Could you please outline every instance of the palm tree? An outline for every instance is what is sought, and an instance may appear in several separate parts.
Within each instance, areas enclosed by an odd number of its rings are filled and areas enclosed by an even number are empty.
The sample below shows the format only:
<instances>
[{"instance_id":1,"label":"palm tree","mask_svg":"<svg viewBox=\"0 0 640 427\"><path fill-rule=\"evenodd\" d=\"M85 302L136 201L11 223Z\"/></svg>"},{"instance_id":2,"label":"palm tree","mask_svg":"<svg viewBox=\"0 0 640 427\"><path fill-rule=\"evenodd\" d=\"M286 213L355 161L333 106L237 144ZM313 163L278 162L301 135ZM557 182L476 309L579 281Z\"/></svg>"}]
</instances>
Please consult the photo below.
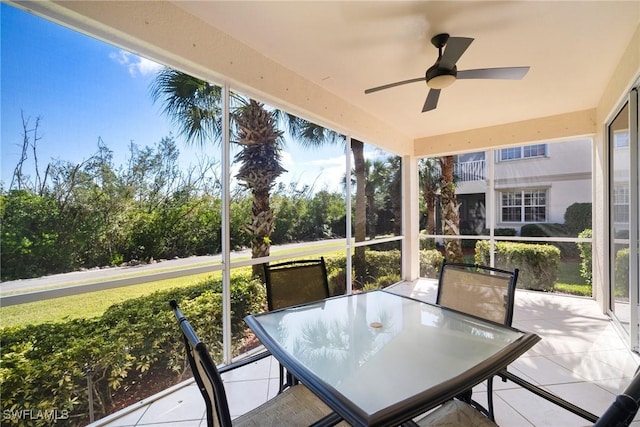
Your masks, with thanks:
<instances>
[{"instance_id":1,"label":"palm tree","mask_svg":"<svg viewBox=\"0 0 640 427\"><path fill-rule=\"evenodd\" d=\"M378 218L375 198L376 193L383 184L387 177L385 163L379 160L372 161L365 160L366 179L365 188L365 195L367 203L366 210L367 214L368 234L370 238L374 238L377 232L376 227Z\"/></svg>"},{"instance_id":2,"label":"palm tree","mask_svg":"<svg viewBox=\"0 0 640 427\"><path fill-rule=\"evenodd\" d=\"M239 143L243 148L236 156L235 160L242 164L236 177L240 180L251 190L253 198L252 213L252 222L246 226L252 237L252 258L267 257L270 252L270 237L274 229L275 219L270 204L270 194L275 181L285 170L281 165L281 159L279 142L283 133L277 127L276 119L273 114L266 111L263 105L251 99L249 104L240 109L241 113L236 118L239 131ZM260 274L260 266L254 265L253 271L255 276Z\"/></svg>"},{"instance_id":3,"label":"palm tree","mask_svg":"<svg viewBox=\"0 0 640 427\"><path fill-rule=\"evenodd\" d=\"M422 188L422 193L426 210L426 229L427 233L432 235L436 233L435 218L436 208L435 210L436 197L438 190L438 179L439 175L435 165L434 159L427 158L421 160L419 168L420 183Z\"/></svg>"},{"instance_id":4,"label":"palm tree","mask_svg":"<svg viewBox=\"0 0 640 427\"><path fill-rule=\"evenodd\" d=\"M443 235L460 235L458 205L455 190L456 185L454 177L454 172L455 160L454 156L444 156L439 158L441 170L440 185ZM463 262L463 257L461 243L460 239L445 239L445 258L450 262Z\"/></svg>"},{"instance_id":5,"label":"palm tree","mask_svg":"<svg viewBox=\"0 0 640 427\"><path fill-rule=\"evenodd\" d=\"M390 167L391 173L387 178L388 193L391 200L394 220L393 231L395 235L400 235L402 231L402 220L401 222L402 213L402 160L400 156L391 156L386 160Z\"/></svg>"},{"instance_id":6,"label":"palm tree","mask_svg":"<svg viewBox=\"0 0 640 427\"><path fill-rule=\"evenodd\" d=\"M164 105L163 111L178 127L189 143L205 144L210 141L220 142L222 134L221 88L181 72L164 67L157 75L151 87L151 94L154 102L163 101ZM275 110L270 113L273 119L268 124L264 121L263 126L275 126L280 121L286 122L292 137L299 143L307 147L318 147L326 144L345 143L345 136L295 116ZM354 237L356 242L366 241L366 213L364 143L353 138L351 142L356 180L355 215ZM252 233L258 231L262 234L253 234L252 256L268 256L269 232L274 227L267 223L273 220L273 214L262 210L268 208L269 202L265 203L264 182L259 193L254 192L252 215L252 221L249 227ZM365 247L356 247L354 258L354 267L357 285L364 283L365 271ZM260 152L255 143L246 145L239 141L243 147L253 146L251 153L239 154L235 160L243 161L250 158L256 160ZM278 157L253 162L253 166L262 166L276 162L280 165ZM241 115L245 109L236 107L232 112L236 124L242 123ZM246 169L242 176L246 186L252 188L246 179L253 175ZM247 101L236 95L232 94L237 104L246 105ZM264 150L265 154L279 154L279 150ZM245 127L246 135L252 135L255 129ZM254 267L254 273L258 272L260 268ZM273 172L266 172L275 179ZM261 173L257 170L252 173ZM267 221L263 226L262 221Z\"/></svg>"},{"instance_id":7,"label":"palm tree","mask_svg":"<svg viewBox=\"0 0 640 427\"><path fill-rule=\"evenodd\" d=\"M247 229L252 237L252 258L269 256L270 250L270 237L274 227L274 216L270 204L270 192L277 177L285 171L281 165L280 146L282 132L278 130L276 113L267 111L264 105L253 100L248 101L234 94L235 107L232 111L236 133L241 150L234 159L242 164L236 177L252 192L252 217ZM203 145L210 141L221 142L222 133L221 88L173 69L163 68L158 74L151 87L151 94L154 102L161 100L164 104L163 112L174 121L188 142ZM258 265L253 265L253 275L261 275L261 267Z\"/></svg>"},{"instance_id":8,"label":"palm tree","mask_svg":"<svg viewBox=\"0 0 640 427\"><path fill-rule=\"evenodd\" d=\"M354 234L355 242L361 242L366 240L366 168L364 154L364 143L355 139L351 139L351 150L353 155L354 171L356 182L355 209L354 220L355 218ZM289 132L301 145L309 147L317 147L327 144L346 143L345 137L336 132L294 116L289 116ZM363 287L366 274L365 246L355 247L353 263L355 274L355 287L359 288Z\"/></svg>"}]
</instances>

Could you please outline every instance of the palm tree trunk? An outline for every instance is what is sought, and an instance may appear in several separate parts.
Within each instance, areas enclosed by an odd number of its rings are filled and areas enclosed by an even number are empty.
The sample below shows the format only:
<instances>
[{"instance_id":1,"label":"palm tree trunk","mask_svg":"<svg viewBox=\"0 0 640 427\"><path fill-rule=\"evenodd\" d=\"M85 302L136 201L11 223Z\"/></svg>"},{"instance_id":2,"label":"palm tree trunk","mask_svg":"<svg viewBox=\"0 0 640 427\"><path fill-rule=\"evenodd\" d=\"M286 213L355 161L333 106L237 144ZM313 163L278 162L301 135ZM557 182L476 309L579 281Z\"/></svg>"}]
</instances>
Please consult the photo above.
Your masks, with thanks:
<instances>
[{"instance_id":1,"label":"palm tree trunk","mask_svg":"<svg viewBox=\"0 0 640 427\"><path fill-rule=\"evenodd\" d=\"M356 180L355 220L355 242L361 242L366 240L366 201L365 186L366 180L364 152L364 144L360 141L353 139L351 141L351 148L353 155ZM356 247L354 255L354 262L355 280L354 287L359 290L363 287L366 275L366 270L365 247Z\"/></svg>"},{"instance_id":2,"label":"palm tree trunk","mask_svg":"<svg viewBox=\"0 0 640 427\"><path fill-rule=\"evenodd\" d=\"M426 229L428 234L436 234L435 218L436 208L435 210L436 196L436 189L431 185L425 185L423 189L424 199L426 207L427 223Z\"/></svg>"},{"instance_id":3,"label":"palm tree trunk","mask_svg":"<svg viewBox=\"0 0 640 427\"><path fill-rule=\"evenodd\" d=\"M277 177L286 171L281 165L280 155L277 144L282 132L278 129L274 117L261 104L252 99L237 118L240 141L243 148L236 156L236 160L242 163L236 177L241 181L252 191L252 217L247 229L252 237L252 258L267 257L270 253L270 237L274 229L275 223L274 213L270 206L270 195L271 189ZM253 276L262 277L261 265L253 265Z\"/></svg>"},{"instance_id":4,"label":"palm tree trunk","mask_svg":"<svg viewBox=\"0 0 640 427\"><path fill-rule=\"evenodd\" d=\"M275 222L273 211L270 206L270 192L262 190L254 190L252 193L252 222L247 227L252 236L252 258L268 257L270 253L270 237L273 231ZM254 265L252 270L254 278L262 275L262 265Z\"/></svg>"},{"instance_id":5,"label":"palm tree trunk","mask_svg":"<svg viewBox=\"0 0 640 427\"><path fill-rule=\"evenodd\" d=\"M442 172L440 189L441 193L441 197L443 222L442 225L444 235L459 235L459 218L458 205L455 192L454 171L454 165L455 161L453 156L445 156L440 158L441 168ZM445 239L445 258L450 262L463 262L463 257L461 243L459 239Z\"/></svg>"}]
</instances>

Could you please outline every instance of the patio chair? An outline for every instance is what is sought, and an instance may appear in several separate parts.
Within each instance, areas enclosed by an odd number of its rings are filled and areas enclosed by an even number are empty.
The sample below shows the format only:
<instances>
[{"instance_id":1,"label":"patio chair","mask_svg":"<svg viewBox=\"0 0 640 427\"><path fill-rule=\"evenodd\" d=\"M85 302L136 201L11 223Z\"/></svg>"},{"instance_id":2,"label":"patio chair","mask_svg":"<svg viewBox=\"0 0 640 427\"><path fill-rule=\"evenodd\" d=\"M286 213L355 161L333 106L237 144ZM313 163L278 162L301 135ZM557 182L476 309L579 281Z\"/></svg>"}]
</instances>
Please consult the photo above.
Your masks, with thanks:
<instances>
[{"instance_id":1,"label":"patio chair","mask_svg":"<svg viewBox=\"0 0 640 427\"><path fill-rule=\"evenodd\" d=\"M569 402L550 392L532 384L510 373L507 373L510 380L539 396L579 416L592 423L594 427L628 427L634 419L640 406L640 368L623 392L617 396L604 413L599 417ZM450 400L417 422L418 426L445 427L463 426L468 427L496 427L496 424L475 408L465 402L457 400Z\"/></svg>"},{"instance_id":2,"label":"patio chair","mask_svg":"<svg viewBox=\"0 0 640 427\"><path fill-rule=\"evenodd\" d=\"M286 392L279 394L274 398L232 421L230 414L224 386L220 374L244 366L270 354L266 351L254 357L217 369L211 358L205 345L197 336L195 332L179 308L176 301L172 300L170 305L181 330L185 345L188 360L195 380L205 401L207 422L208 427L255 426L273 426L277 425L300 426L307 426L321 419L334 420L330 425L340 420L335 413L304 386L300 384L290 387Z\"/></svg>"},{"instance_id":3,"label":"patio chair","mask_svg":"<svg viewBox=\"0 0 640 427\"><path fill-rule=\"evenodd\" d=\"M436 304L484 319L509 326L512 324L516 283L518 276L519 270L509 271L475 264L451 263L444 260L440 271L436 301ZM494 419L493 410L493 376L487 380L487 397L488 409L471 399L471 390L458 397L484 412L492 420Z\"/></svg>"},{"instance_id":4,"label":"patio chair","mask_svg":"<svg viewBox=\"0 0 640 427\"><path fill-rule=\"evenodd\" d=\"M323 256L319 259L288 261L270 265L264 263L264 268L268 307L269 311L321 300L329 297L329 288L325 262ZM280 378L279 393L297 381L289 373L285 377L284 367L280 364Z\"/></svg>"},{"instance_id":5,"label":"patio chair","mask_svg":"<svg viewBox=\"0 0 640 427\"><path fill-rule=\"evenodd\" d=\"M294 260L270 265L264 263L264 268L268 307L269 311L321 300L329 297L329 287L325 262L323 256L319 259L307 260Z\"/></svg>"}]
</instances>

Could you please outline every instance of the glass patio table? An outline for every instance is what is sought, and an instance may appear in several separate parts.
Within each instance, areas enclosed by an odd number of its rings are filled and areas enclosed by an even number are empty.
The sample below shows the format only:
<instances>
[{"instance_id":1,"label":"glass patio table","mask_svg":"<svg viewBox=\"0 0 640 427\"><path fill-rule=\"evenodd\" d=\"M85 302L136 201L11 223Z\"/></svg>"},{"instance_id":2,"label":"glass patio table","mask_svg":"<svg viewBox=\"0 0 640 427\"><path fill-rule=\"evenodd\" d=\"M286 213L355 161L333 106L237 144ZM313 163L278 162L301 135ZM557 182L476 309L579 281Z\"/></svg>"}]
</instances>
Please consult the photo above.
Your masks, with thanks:
<instances>
[{"instance_id":1,"label":"glass patio table","mask_svg":"<svg viewBox=\"0 0 640 427\"><path fill-rule=\"evenodd\" d=\"M249 316L244 319L263 344L282 365L346 421L355 426L389 426L402 424L478 384L506 367L540 340L538 336L441 307L381 290L330 298L317 302Z\"/></svg>"}]
</instances>

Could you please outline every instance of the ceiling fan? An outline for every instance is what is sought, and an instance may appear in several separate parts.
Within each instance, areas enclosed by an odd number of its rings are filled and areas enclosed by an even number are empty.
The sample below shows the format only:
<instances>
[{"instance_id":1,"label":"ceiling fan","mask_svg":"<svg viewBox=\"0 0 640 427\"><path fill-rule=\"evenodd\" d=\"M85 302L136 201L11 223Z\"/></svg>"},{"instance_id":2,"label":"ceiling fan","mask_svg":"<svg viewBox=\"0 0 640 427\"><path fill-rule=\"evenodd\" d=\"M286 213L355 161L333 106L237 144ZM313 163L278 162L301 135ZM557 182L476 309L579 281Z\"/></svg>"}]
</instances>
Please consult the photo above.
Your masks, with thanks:
<instances>
[{"instance_id":1,"label":"ceiling fan","mask_svg":"<svg viewBox=\"0 0 640 427\"><path fill-rule=\"evenodd\" d=\"M519 80L525 76L530 67L508 67L498 68L476 69L458 71L456 66L457 62L473 41L473 38L457 37L450 37L447 33L435 35L430 42L437 48L439 52L437 61L426 72L425 76L384 85L364 90L367 94L402 85L421 81L425 81L430 89L423 107L422 112L430 111L436 108L441 90L451 85L458 79L502 79Z\"/></svg>"}]
</instances>

